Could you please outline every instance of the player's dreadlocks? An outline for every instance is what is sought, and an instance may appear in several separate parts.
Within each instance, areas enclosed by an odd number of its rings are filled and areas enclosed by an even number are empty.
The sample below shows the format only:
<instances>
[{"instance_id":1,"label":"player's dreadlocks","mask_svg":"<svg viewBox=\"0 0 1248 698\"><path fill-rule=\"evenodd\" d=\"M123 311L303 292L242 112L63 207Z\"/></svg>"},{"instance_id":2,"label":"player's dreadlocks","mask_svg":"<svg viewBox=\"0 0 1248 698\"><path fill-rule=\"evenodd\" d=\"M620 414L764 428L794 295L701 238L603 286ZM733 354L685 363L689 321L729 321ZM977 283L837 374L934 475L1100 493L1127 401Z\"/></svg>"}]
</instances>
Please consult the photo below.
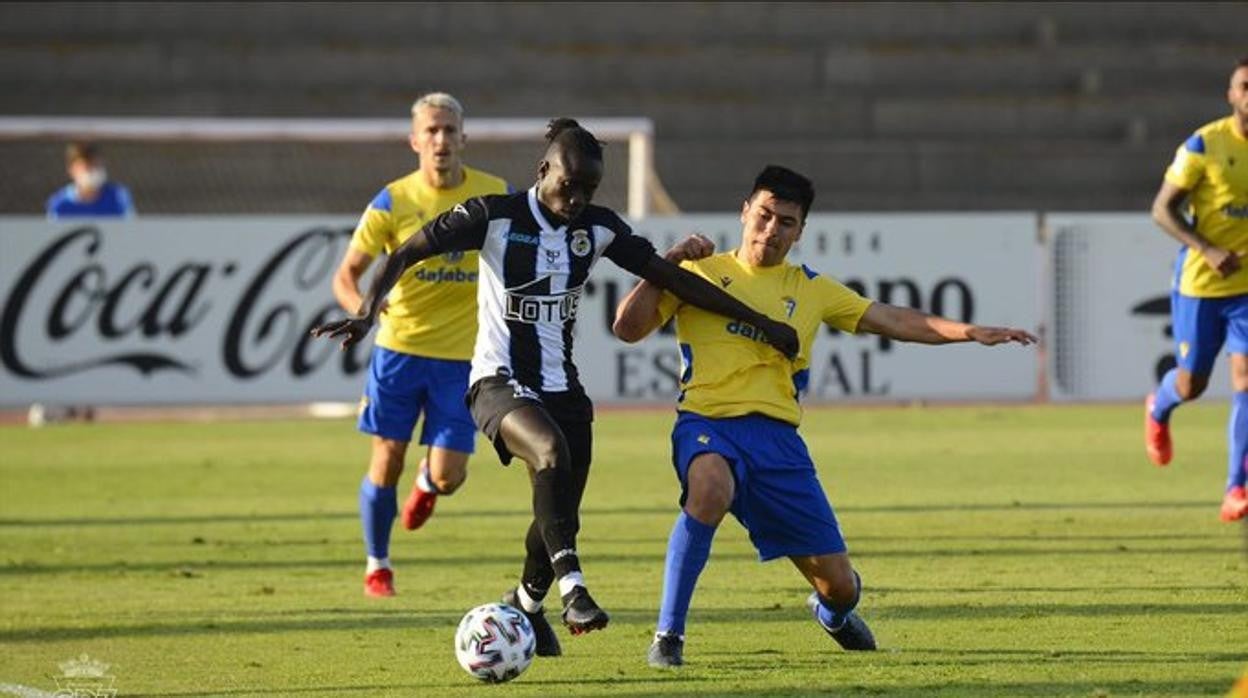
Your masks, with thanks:
<instances>
[{"instance_id":1,"label":"player's dreadlocks","mask_svg":"<svg viewBox=\"0 0 1248 698\"><path fill-rule=\"evenodd\" d=\"M548 130L544 138L553 145L557 144L566 148L571 148L590 158L601 161L603 157L603 144L590 132L584 128L574 119L566 117L560 117L551 120L548 124Z\"/></svg>"}]
</instances>

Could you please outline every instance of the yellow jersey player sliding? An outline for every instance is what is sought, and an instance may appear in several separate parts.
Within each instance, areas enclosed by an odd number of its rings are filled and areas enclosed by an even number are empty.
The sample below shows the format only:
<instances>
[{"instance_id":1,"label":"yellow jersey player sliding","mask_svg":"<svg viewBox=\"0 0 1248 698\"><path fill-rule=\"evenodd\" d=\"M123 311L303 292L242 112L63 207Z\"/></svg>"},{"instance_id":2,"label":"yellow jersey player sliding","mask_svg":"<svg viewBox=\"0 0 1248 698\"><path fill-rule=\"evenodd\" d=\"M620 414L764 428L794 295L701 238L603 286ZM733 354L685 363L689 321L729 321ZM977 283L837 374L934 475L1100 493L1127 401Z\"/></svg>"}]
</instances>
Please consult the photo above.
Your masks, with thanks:
<instances>
[{"instance_id":1,"label":"yellow jersey player sliding","mask_svg":"<svg viewBox=\"0 0 1248 698\"><path fill-rule=\"evenodd\" d=\"M856 612L861 584L810 455L797 430L802 413L798 401L807 383L811 344L822 323L850 333L869 332L899 340L936 344L973 341L988 346L1011 342L1029 345L1037 338L1021 329L972 325L865 299L829 276L785 261L790 248L800 238L815 192L806 177L780 166L763 169L741 209L742 238L735 251L712 255L712 243L699 235L686 239L667 253L667 258L720 285L732 296L797 330L800 352L792 359L767 349L765 334L753 326L702 311L643 281L618 307L613 331L624 341L638 341L674 316L682 361L678 415L672 434L672 461L681 486L682 509L670 534L657 632L648 654L649 665L662 668L682 665L685 624L695 584L707 560L716 528L729 510L747 530L761 560L788 557L814 589L806 601L817 623L846 650L874 650L874 635Z\"/></svg>"}]
</instances>

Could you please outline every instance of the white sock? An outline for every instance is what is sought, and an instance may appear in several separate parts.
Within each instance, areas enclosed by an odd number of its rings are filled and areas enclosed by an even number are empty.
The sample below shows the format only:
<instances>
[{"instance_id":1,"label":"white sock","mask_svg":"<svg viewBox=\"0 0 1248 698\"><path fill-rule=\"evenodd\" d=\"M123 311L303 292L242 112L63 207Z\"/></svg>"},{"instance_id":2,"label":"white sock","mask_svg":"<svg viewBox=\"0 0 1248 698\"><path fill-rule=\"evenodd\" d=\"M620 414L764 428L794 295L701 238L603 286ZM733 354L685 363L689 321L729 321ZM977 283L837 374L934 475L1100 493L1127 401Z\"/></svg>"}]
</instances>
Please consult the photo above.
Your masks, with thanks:
<instances>
[{"instance_id":1,"label":"white sock","mask_svg":"<svg viewBox=\"0 0 1248 698\"><path fill-rule=\"evenodd\" d=\"M536 600L531 597L527 591L523 583L517 586L517 598L524 611L534 614L542 611L543 605L542 600Z\"/></svg>"},{"instance_id":2,"label":"white sock","mask_svg":"<svg viewBox=\"0 0 1248 698\"><path fill-rule=\"evenodd\" d=\"M379 569L390 569L390 562L388 557L384 558L379 558L368 556L367 559L366 574L370 574Z\"/></svg>"},{"instance_id":3,"label":"white sock","mask_svg":"<svg viewBox=\"0 0 1248 698\"><path fill-rule=\"evenodd\" d=\"M440 493L431 480L427 460L422 460L416 482L417 487L422 491L427 493L438 494Z\"/></svg>"},{"instance_id":4,"label":"white sock","mask_svg":"<svg viewBox=\"0 0 1248 698\"><path fill-rule=\"evenodd\" d=\"M558 584L561 596L565 596L571 592L576 586L586 587L582 573L579 571L574 571L563 576L558 580Z\"/></svg>"}]
</instances>

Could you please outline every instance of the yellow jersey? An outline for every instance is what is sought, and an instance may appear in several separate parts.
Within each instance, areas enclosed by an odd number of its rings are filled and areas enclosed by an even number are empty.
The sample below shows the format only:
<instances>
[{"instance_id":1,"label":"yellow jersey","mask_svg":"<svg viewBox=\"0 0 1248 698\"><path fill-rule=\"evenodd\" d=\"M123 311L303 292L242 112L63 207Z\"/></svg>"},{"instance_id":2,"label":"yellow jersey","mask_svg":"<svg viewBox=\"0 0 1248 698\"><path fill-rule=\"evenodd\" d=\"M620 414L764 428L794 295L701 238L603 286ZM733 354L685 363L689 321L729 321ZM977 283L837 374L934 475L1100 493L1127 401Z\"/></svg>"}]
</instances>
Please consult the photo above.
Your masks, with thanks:
<instances>
[{"instance_id":1,"label":"yellow jersey","mask_svg":"<svg viewBox=\"0 0 1248 698\"><path fill-rule=\"evenodd\" d=\"M695 261L682 262L682 266L712 282L742 302L773 319L787 323L795 329L801 343L798 355L792 362L766 343L760 329L683 303L669 292L663 292L658 309L663 323L675 315L677 339L682 358L680 409L713 418L731 417L755 413L798 425L802 416L799 400L809 381L810 348L821 323L853 334L871 302L837 281L805 267L786 263L768 267L753 267L738 260L734 252L725 252Z\"/></svg>"},{"instance_id":2,"label":"yellow jersey","mask_svg":"<svg viewBox=\"0 0 1248 698\"><path fill-rule=\"evenodd\" d=\"M1237 132L1232 116L1206 124L1180 146L1165 175L1166 181L1188 192L1190 212L1197 233L1213 245L1229 250L1242 258L1248 257L1248 138ZM1202 255L1190 249L1183 255L1179 275L1179 292L1186 296L1217 298L1248 293L1248 268L1242 268L1224 279L1206 264Z\"/></svg>"},{"instance_id":3,"label":"yellow jersey","mask_svg":"<svg viewBox=\"0 0 1248 698\"><path fill-rule=\"evenodd\" d=\"M388 307L380 317L376 345L396 352L439 359L471 360L477 329L477 305L478 252L451 252L421 261L405 271L388 295ZM438 189L427 184L418 170L388 184L371 202L360 219L350 242L351 248L375 257L384 252L389 255L410 236L438 215L458 204L478 196L507 193L510 189L503 179L464 166L464 180L453 189Z\"/></svg>"}]
</instances>

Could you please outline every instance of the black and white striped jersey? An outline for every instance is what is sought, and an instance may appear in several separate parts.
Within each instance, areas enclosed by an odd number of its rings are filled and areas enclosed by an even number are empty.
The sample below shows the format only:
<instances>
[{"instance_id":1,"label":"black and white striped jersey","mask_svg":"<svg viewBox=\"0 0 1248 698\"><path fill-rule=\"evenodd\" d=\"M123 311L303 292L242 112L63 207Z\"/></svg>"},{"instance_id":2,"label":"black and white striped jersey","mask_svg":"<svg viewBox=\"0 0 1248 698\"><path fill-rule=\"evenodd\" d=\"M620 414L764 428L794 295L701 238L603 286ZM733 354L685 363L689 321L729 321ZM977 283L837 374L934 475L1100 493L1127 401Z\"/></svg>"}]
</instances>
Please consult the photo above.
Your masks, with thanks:
<instances>
[{"instance_id":1,"label":"black and white striped jersey","mask_svg":"<svg viewBox=\"0 0 1248 698\"><path fill-rule=\"evenodd\" d=\"M591 204L570 224L556 227L543 216L534 188L524 192L474 198L440 215L424 229L437 253L479 249L478 326L469 384L489 376L504 375L531 389L542 392L583 391L573 359L573 330L582 290L592 268L603 255L633 274L639 274L656 251L649 241L633 234L631 228L612 210Z\"/></svg>"}]
</instances>

